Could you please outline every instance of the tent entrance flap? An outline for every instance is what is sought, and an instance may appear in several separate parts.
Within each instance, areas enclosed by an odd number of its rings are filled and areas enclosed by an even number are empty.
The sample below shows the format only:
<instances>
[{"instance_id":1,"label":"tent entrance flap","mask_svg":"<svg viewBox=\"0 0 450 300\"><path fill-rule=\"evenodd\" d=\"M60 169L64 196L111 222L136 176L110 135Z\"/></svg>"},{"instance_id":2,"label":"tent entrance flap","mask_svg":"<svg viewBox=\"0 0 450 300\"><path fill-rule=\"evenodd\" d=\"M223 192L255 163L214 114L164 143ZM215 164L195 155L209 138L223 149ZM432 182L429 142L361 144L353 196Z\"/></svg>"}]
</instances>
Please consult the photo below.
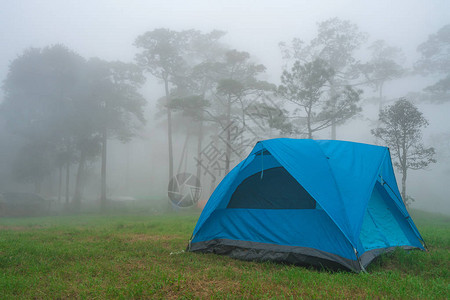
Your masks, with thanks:
<instances>
[{"instance_id":1,"label":"tent entrance flap","mask_svg":"<svg viewBox=\"0 0 450 300\"><path fill-rule=\"evenodd\" d=\"M391 200L390 196L379 182L377 182L374 188L371 198L368 203L367 210L364 217L360 236L360 240L365 251L376 249L408 245L414 246L420 248L421 245L419 240L405 218L404 218L399 210L395 208L395 203Z\"/></svg>"},{"instance_id":2,"label":"tent entrance flap","mask_svg":"<svg viewBox=\"0 0 450 300\"><path fill-rule=\"evenodd\" d=\"M239 184L232 195L227 207L228 208L263 209L316 209L316 201L298 182L284 167L275 167L258 172L247 178ZM265 172L262 177L261 172Z\"/></svg>"}]
</instances>

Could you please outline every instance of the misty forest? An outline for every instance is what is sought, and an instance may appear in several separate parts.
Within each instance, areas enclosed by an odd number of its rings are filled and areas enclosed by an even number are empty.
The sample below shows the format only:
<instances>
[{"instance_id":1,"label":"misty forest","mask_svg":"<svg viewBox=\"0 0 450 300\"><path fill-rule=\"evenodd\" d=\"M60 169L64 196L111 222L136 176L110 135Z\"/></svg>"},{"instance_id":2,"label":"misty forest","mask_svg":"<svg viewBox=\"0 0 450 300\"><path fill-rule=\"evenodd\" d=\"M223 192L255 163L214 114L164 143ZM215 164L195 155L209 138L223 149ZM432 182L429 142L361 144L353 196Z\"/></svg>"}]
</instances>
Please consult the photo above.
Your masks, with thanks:
<instances>
[{"instance_id":1,"label":"misty forest","mask_svg":"<svg viewBox=\"0 0 450 300\"><path fill-rule=\"evenodd\" d=\"M165 0L94 0L16 0L0 2L0 275L0 299L450 299L450 0L257 0Z\"/></svg>"},{"instance_id":2,"label":"misty forest","mask_svg":"<svg viewBox=\"0 0 450 300\"><path fill-rule=\"evenodd\" d=\"M279 67L268 71L264 63L251 52L227 42L228 33L219 28L207 31L188 28L176 29L162 27L140 32L133 39L134 58L128 61L82 56L77 49L56 41L41 47L30 46L20 52L9 62L2 84L0 111L1 154L0 159L0 192L36 194L51 202L51 211L107 210L109 206L122 202L147 202L164 209L203 205L222 178L240 161L245 158L257 141L276 137L350 140L389 147L397 175L399 187L406 204L433 211L445 211L444 204L448 195L447 183L450 178L449 128L433 126L434 122L448 122L445 116L439 120L439 112L449 111L450 87L450 23L431 33L417 45L413 59L407 56L400 45L391 45L380 36L373 36L355 23L344 18L332 17L317 22L310 37L296 36L278 43ZM194 174L198 180L198 197L183 205L179 203L168 204L173 182L169 183L180 174ZM390 93L397 84L407 88L401 95ZM426 199L430 194L436 202Z\"/></svg>"}]
</instances>

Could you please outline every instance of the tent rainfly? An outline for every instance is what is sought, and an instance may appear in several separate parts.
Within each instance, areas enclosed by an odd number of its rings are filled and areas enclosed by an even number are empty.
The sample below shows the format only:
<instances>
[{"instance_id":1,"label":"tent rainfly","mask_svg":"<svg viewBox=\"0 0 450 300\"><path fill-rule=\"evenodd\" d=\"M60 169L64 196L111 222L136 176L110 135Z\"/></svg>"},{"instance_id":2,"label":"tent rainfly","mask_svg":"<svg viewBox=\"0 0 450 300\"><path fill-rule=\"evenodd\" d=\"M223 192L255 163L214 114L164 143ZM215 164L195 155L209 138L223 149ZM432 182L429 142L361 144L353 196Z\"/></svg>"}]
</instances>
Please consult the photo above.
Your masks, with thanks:
<instances>
[{"instance_id":1,"label":"tent rainfly","mask_svg":"<svg viewBox=\"0 0 450 300\"><path fill-rule=\"evenodd\" d=\"M248 157L236 166L221 182L209 199L197 223L188 246L188 251L221 254L245 260L271 261L349 269L356 272L363 271L378 255L397 248L425 250L423 239L405 207L398 189L388 148L379 146L344 141L284 139L258 141Z\"/></svg>"}]
</instances>

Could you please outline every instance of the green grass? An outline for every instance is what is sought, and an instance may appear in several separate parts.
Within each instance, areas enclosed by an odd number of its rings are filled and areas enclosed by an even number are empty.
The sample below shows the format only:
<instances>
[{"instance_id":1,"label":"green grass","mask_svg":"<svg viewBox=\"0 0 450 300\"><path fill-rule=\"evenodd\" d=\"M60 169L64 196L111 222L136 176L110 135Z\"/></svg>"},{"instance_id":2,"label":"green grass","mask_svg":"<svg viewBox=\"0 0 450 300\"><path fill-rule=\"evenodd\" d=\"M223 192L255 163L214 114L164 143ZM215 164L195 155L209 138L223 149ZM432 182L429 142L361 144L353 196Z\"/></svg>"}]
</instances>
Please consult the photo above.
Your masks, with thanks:
<instances>
[{"instance_id":1,"label":"green grass","mask_svg":"<svg viewBox=\"0 0 450 300\"><path fill-rule=\"evenodd\" d=\"M90 215L0 219L0 299L59 298L85 298L89 299L132 298L258 298L405 298L432 298L445 299L450 297L450 217L416 212L413 217L429 247L429 252L415 251L407 252L399 250L384 256L369 267L369 274L358 274L347 272L332 272L287 265L239 261L226 257L210 254L179 253L185 248L198 216L194 213L186 213L159 215Z\"/></svg>"}]
</instances>

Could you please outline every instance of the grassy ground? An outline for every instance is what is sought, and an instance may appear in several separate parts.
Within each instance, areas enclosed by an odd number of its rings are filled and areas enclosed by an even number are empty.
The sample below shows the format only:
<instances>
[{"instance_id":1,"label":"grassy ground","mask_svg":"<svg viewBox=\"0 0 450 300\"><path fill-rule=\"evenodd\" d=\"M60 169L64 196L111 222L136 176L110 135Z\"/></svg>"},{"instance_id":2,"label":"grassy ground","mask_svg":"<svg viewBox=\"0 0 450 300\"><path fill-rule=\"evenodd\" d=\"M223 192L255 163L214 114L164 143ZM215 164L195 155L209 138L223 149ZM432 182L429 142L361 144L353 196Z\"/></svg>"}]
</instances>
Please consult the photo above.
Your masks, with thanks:
<instances>
[{"instance_id":1,"label":"grassy ground","mask_svg":"<svg viewBox=\"0 0 450 300\"><path fill-rule=\"evenodd\" d=\"M238 261L225 257L209 254L178 253L184 248L198 218L197 214L141 215L116 215L112 216L92 215L0 219L0 299L17 298L86 298L90 299L129 298L337 298L450 298L450 218L416 211L413 217L429 247L429 252L414 251L410 252L398 251L383 257L368 268L369 274L357 274L346 272L331 272L287 265Z\"/></svg>"}]
</instances>

